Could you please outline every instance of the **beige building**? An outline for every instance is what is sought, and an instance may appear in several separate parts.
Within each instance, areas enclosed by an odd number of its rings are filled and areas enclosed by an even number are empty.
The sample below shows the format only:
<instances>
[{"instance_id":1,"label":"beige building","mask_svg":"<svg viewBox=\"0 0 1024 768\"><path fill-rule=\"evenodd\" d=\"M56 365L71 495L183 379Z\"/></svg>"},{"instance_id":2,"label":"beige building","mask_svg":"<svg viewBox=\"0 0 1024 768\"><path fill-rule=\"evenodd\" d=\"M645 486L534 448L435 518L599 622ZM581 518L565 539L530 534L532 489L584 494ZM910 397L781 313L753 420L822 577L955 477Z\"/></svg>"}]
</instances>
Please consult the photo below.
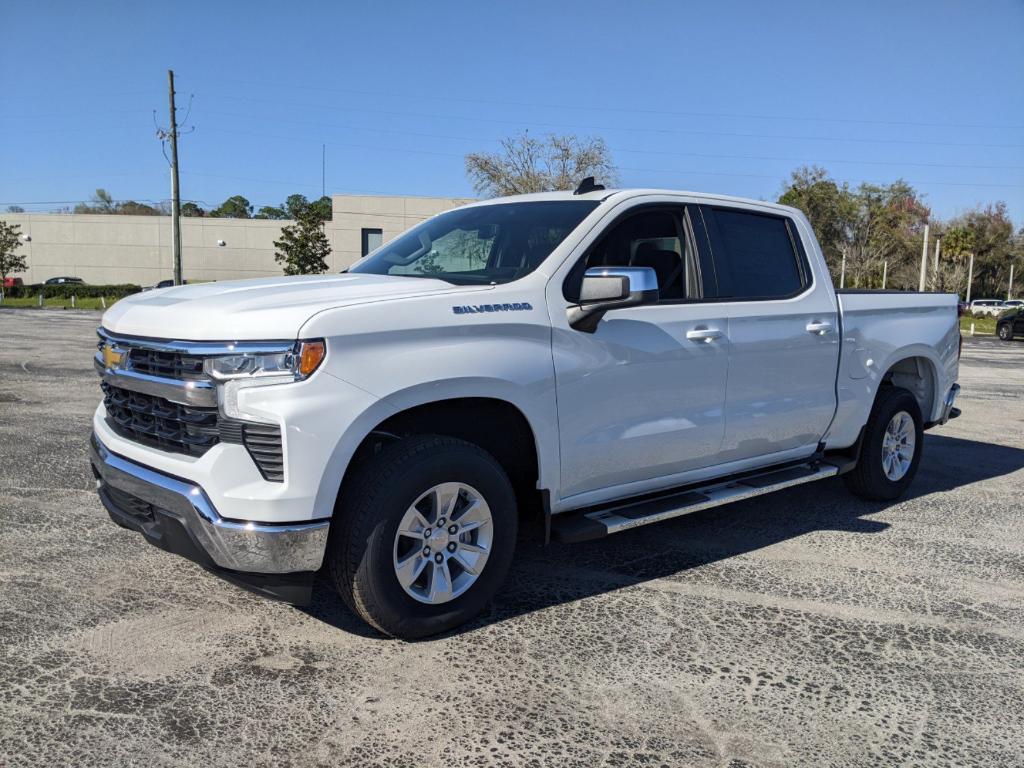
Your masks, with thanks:
<instances>
[{"instance_id":1,"label":"beige building","mask_svg":"<svg viewBox=\"0 0 1024 768\"><path fill-rule=\"evenodd\" d=\"M20 252L27 256L28 271L14 275L28 283L38 283L55 276L76 276L91 284L135 284L146 286L172 277L170 217L78 214L0 213L1 220L20 225L23 245ZM182 217L182 271L186 280L203 281L282 275L282 267L274 259L274 242L288 221ZM332 197L333 219L325 224L330 245L329 272L338 272L381 243L389 240L426 218L473 200L455 198L337 195Z\"/></svg>"}]
</instances>

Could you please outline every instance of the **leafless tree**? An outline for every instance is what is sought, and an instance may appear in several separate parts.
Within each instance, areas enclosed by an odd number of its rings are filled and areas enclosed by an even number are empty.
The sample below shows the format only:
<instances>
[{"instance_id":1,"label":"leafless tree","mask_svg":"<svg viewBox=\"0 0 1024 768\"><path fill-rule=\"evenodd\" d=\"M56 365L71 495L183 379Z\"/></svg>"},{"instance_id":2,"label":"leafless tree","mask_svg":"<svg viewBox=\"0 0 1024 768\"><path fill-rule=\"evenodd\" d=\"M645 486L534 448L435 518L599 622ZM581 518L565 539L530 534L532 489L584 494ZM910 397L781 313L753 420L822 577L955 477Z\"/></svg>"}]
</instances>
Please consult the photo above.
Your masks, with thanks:
<instances>
[{"instance_id":1,"label":"leafless tree","mask_svg":"<svg viewBox=\"0 0 1024 768\"><path fill-rule=\"evenodd\" d=\"M501 151L494 153L470 153L465 157L466 171L476 192L483 197L490 197L537 192L574 189L583 178L593 175L598 182L608 185L615 183L617 175L606 144L602 138L580 138L574 135L560 136L552 134L540 139L524 133L501 140Z\"/></svg>"}]
</instances>

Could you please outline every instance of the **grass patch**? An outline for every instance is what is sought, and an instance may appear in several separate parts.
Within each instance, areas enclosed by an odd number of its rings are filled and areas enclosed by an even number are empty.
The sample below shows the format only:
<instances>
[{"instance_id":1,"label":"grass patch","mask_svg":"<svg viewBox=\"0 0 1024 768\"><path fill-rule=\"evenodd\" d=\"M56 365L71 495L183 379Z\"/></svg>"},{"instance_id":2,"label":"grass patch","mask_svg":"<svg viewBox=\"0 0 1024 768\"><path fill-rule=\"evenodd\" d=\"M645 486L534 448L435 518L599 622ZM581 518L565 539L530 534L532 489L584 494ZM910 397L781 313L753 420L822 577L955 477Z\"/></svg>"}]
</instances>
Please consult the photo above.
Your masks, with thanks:
<instances>
[{"instance_id":1,"label":"grass patch","mask_svg":"<svg viewBox=\"0 0 1024 768\"><path fill-rule=\"evenodd\" d=\"M965 316L960 318L960 325L962 333L969 334L972 322L975 327L975 335L990 335L995 334L997 318L992 316L976 317Z\"/></svg>"},{"instance_id":2,"label":"grass patch","mask_svg":"<svg viewBox=\"0 0 1024 768\"><path fill-rule=\"evenodd\" d=\"M76 299L74 308L70 298L45 298L42 308L51 309L66 309L103 310L103 305L100 298L82 298ZM24 298L12 298L5 297L0 305L1 307L39 308L38 297ZM113 305L114 300L107 300L106 304L108 308Z\"/></svg>"}]
</instances>

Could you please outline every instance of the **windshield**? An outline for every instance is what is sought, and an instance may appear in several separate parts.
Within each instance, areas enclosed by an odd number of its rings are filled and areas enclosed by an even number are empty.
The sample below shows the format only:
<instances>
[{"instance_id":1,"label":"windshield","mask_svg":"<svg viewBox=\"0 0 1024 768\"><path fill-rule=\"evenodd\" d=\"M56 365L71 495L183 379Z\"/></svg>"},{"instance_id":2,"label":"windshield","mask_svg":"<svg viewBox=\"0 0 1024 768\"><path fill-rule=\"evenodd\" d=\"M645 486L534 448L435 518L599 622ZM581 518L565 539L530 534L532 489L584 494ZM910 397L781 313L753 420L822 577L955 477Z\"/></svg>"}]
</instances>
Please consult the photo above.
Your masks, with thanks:
<instances>
[{"instance_id":1,"label":"windshield","mask_svg":"<svg viewBox=\"0 0 1024 768\"><path fill-rule=\"evenodd\" d=\"M354 273L435 278L462 285L506 283L520 278L535 270L584 218L600 204L596 201L560 200L484 205L455 210L440 215L413 228L395 240L382 246L349 270Z\"/></svg>"}]
</instances>

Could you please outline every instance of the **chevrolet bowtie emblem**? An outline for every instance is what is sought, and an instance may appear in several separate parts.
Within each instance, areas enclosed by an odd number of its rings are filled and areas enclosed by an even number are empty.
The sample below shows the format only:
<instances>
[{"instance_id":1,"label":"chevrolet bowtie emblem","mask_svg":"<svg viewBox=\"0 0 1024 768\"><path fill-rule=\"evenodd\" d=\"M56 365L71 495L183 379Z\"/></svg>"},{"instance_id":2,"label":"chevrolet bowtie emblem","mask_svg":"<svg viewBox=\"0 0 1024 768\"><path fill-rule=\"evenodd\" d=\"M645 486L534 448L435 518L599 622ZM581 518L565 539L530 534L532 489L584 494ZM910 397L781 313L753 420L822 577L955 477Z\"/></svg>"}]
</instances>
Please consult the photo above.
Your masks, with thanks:
<instances>
[{"instance_id":1,"label":"chevrolet bowtie emblem","mask_svg":"<svg viewBox=\"0 0 1024 768\"><path fill-rule=\"evenodd\" d=\"M119 368L124 357L124 353L109 344L105 344L102 351L104 367L111 370Z\"/></svg>"}]
</instances>

